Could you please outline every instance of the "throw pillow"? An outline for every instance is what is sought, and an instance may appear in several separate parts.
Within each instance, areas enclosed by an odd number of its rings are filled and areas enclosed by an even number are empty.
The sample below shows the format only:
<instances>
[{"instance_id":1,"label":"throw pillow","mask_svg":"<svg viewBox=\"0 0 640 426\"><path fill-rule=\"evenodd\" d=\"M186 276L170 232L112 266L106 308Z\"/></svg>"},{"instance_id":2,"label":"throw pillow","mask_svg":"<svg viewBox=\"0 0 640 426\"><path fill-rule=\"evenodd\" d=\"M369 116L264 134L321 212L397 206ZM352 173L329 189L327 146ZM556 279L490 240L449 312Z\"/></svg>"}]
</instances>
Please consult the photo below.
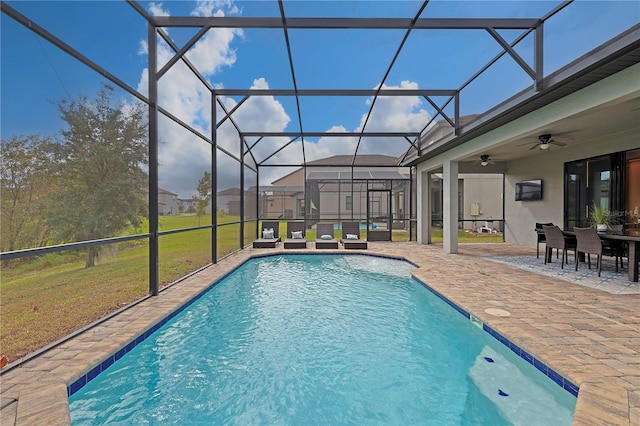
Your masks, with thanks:
<instances>
[{"instance_id":1,"label":"throw pillow","mask_svg":"<svg viewBox=\"0 0 640 426\"><path fill-rule=\"evenodd\" d=\"M323 240L330 240L334 237L333 236L326 234L325 235L321 235L320 239L321 238Z\"/></svg>"},{"instance_id":2,"label":"throw pillow","mask_svg":"<svg viewBox=\"0 0 640 426\"><path fill-rule=\"evenodd\" d=\"M347 234L346 239L358 239L358 235L354 234Z\"/></svg>"},{"instance_id":3,"label":"throw pillow","mask_svg":"<svg viewBox=\"0 0 640 426\"><path fill-rule=\"evenodd\" d=\"M302 239L303 237L303 232L301 231L292 231L292 239Z\"/></svg>"}]
</instances>

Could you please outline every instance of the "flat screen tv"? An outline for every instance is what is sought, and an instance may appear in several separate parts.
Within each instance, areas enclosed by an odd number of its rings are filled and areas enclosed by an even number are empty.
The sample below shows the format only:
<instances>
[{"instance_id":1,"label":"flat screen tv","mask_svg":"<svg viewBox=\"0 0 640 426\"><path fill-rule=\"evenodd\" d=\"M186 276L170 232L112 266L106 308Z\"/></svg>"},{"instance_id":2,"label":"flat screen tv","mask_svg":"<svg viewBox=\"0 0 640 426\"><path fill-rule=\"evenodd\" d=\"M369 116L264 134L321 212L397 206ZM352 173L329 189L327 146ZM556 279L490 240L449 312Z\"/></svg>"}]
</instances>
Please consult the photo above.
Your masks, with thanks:
<instances>
[{"instance_id":1,"label":"flat screen tv","mask_svg":"<svg viewBox=\"0 0 640 426\"><path fill-rule=\"evenodd\" d=\"M518 201L534 201L542 199L543 191L543 185L541 179L536 179L532 180L522 181L516 183L515 200Z\"/></svg>"}]
</instances>

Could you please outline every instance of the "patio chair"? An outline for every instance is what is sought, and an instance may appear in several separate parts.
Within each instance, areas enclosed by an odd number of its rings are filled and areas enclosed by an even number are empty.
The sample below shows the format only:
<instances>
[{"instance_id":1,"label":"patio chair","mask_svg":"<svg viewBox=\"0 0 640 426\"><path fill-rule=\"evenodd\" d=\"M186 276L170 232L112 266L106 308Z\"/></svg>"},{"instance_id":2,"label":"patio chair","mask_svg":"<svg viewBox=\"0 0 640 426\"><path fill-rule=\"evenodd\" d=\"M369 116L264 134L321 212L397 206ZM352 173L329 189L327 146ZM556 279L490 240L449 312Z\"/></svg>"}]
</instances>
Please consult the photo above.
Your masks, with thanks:
<instances>
[{"instance_id":1,"label":"patio chair","mask_svg":"<svg viewBox=\"0 0 640 426\"><path fill-rule=\"evenodd\" d=\"M316 225L317 237L315 243L316 249L338 249L338 241L334 237L334 228L332 223L319 223Z\"/></svg>"},{"instance_id":2,"label":"patio chair","mask_svg":"<svg viewBox=\"0 0 640 426\"><path fill-rule=\"evenodd\" d=\"M546 238L544 233L543 230L543 226L552 226L555 224L551 223L536 223L535 225L535 229L537 236L537 258L539 258L539 246L541 242L546 242Z\"/></svg>"},{"instance_id":3,"label":"patio chair","mask_svg":"<svg viewBox=\"0 0 640 426\"><path fill-rule=\"evenodd\" d=\"M279 234L279 221L262 221L262 237L257 239L253 243L253 248L275 248L277 244L281 241Z\"/></svg>"},{"instance_id":4,"label":"patio chair","mask_svg":"<svg viewBox=\"0 0 640 426\"><path fill-rule=\"evenodd\" d=\"M304 249L307 247L307 243L305 235L305 222L301 221L294 221L292 222L287 222L287 235L284 244L284 249Z\"/></svg>"},{"instance_id":5,"label":"patio chair","mask_svg":"<svg viewBox=\"0 0 640 426\"><path fill-rule=\"evenodd\" d=\"M575 270L578 271L579 261L578 253L583 253L587 255L588 268L591 269L590 254L597 254L597 263L598 277L601 277L602 257L605 252L602 242L595 228L574 228L577 242ZM610 254L616 257L616 272L618 272L618 257L622 257L616 252Z\"/></svg>"},{"instance_id":6,"label":"patio chair","mask_svg":"<svg viewBox=\"0 0 640 426\"><path fill-rule=\"evenodd\" d=\"M360 239L360 228L358 222L342 222L342 239L341 237L340 242L345 249L367 249L368 245L367 241Z\"/></svg>"},{"instance_id":7,"label":"patio chair","mask_svg":"<svg viewBox=\"0 0 640 426\"><path fill-rule=\"evenodd\" d=\"M609 256L616 258L616 273L618 270L618 258L620 262L620 268L624 268L623 262L623 258L628 256L627 251L627 243L623 241L601 240L603 247L603 254ZM623 235L623 225L617 224L619 225L612 225L610 232L615 235Z\"/></svg>"},{"instance_id":8,"label":"patio chair","mask_svg":"<svg viewBox=\"0 0 640 426\"><path fill-rule=\"evenodd\" d=\"M574 250L574 257L576 254L576 245L574 241L567 240L559 227L554 225L552 226L543 225L543 230L546 242L545 253L545 259L544 263L551 262L552 253L553 249L562 250L561 268L563 269L565 262L568 264L568 250Z\"/></svg>"}]
</instances>

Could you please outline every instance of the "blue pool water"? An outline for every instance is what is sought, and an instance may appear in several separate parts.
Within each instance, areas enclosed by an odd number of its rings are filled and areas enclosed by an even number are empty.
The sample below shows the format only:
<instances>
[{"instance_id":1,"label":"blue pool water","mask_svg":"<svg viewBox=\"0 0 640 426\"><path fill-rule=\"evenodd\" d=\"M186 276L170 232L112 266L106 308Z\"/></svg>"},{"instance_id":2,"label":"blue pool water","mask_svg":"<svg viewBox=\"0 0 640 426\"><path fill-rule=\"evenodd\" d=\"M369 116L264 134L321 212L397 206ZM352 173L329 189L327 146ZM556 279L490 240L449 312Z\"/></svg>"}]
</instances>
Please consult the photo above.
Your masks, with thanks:
<instances>
[{"instance_id":1,"label":"blue pool water","mask_svg":"<svg viewBox=\"0 0 640 426\"><path fill-rule=\"evenodd\" d=\"M242 265L187 308L70 397L72 424L219 424L232 425L275 424L298 425L329 424L538 425L570 425L576 398L552 381L409 276L413 267L406 262L364 255L291 255L254 259Z\"/></svg>"},{"instance_id":2,"label":"blue pool water","mask_svg":"<svg viewBox=\"0 0 640 426\"><path fill-rule=\"evenodd\" d=\"M367 223L363 222L360 222L359 225L359 229L364 230L368 229L367 228ZM342 224L340 223L334 223L333 227L337 230L342 228ZM371 224L371 228L374 229L378 228L377 227L377 225L375 224Z\"/></svg>"}]
</instances>

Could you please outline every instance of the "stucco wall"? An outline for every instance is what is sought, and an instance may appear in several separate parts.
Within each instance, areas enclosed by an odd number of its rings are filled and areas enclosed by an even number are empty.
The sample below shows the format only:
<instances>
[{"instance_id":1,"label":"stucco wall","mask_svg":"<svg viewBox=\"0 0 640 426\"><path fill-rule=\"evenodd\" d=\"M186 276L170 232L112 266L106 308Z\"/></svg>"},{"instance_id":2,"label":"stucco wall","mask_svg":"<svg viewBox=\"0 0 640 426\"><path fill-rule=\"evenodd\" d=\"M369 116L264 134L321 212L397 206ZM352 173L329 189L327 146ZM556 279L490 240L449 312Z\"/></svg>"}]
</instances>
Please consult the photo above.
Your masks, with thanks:
<instances>
[{"instance_id":1,"label":"stucco wall","mask_svg":"<svg viewBox=\"0 0 640 426\"><path fill-rule=\"evenodd\" d=\"M552 222L562 227L564 219L564 186L563 179L565 162L572 161L615 152L639 148L638 135L634 131L626 134L618 134L605 140L595 140L583 143L578 146L562 148L553 146L550 151L540 151L538 155L508 163L505 178L505 241L530 246L536 246L535 222ZM515 182L528 179L543 178L543 199L539 201L515 201Z\"/></svg>"}]
</instances>

